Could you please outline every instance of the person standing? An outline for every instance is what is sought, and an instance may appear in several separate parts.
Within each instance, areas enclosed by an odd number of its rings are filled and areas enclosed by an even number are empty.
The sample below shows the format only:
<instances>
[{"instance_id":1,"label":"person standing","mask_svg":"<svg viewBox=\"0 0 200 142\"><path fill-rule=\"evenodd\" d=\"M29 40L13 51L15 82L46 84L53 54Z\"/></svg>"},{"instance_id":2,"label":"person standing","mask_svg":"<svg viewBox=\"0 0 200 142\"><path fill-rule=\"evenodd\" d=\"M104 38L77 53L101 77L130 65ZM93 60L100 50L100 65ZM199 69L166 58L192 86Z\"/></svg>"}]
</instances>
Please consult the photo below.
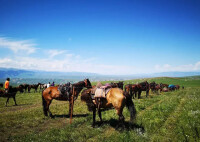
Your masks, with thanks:
<instances>
[{"instance_id":1,"label":"person standing","mask_svg":"<svg viewBox=\"0 0 200 142\"><path fill-rule=\"evenodd\" d=\"M9 84L10 78L7 78L5 82L5 93L7 94L9 90Z\"/></svg>"},{"instance_id":2,"label":"person standing","mask_svg":"<svg viewBox=\"0 0 200 142\"><path fill-rule=\"evenodd\" d=\"M54 82L50 85L53 86L55 85Z\"/></svg>"},{"instance_id":3,"label":"person standing","mask_svg":"<svg viewBox=\"0 0 200 142\"><path fill-rule=\"evenodd\" d=\"M50 87L50 81L47 85L47 88Z\"/></svg>"}]
</instances>

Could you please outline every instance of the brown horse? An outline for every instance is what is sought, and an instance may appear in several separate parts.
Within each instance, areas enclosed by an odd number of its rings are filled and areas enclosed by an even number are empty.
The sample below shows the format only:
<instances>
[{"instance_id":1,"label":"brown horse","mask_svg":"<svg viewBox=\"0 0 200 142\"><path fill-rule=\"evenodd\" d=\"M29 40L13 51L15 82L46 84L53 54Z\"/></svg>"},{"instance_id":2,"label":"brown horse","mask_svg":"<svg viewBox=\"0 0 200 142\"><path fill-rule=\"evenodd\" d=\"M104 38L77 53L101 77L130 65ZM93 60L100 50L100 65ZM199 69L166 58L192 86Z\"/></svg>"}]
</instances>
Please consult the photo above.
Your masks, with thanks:
<instances>
[{"instance_id":1,"label":"brown horse","mask_svg":"<svg viewBox=\"0 0 200 142\"><path fill-rule=\"evenodd\" d=\"M150 96L149 95L149 91L150 89L149 84L146 80L145 82L142 82L137 85L138 89L138 99L141 98L141 93L142 91L146 91L146 97Z\"/></svg>"},{"instance_id":2,"label":"brown horse","mask_svg":"<svg viewBox=\"0 0 200 142\"><path fill-rule=\"evenodd\" d=\"M61 92L61 89L60 91L59 86L52 86L45 89L42 93L42 97L43 107L44 115L47 116L49 112L50 117L53 117L52 113L50 112L49 107L53 99L64 101L69 101L69 115L71 114L72 116L73 110L71 111L71 107L73 108L73 104L76 99L77 99L80 92L84 87L89 88L91 88L92 87L90 82L89 79L85 79L84 81L81 81L72 85L66 87L68 87L68 88L63 91L65 92ZM63 86L65 87L67 86Z\"/></svg>"},{"instance_id":3,"label":"brown horse","mask_svg":"<svg viewBox=\"0 0 200 142\"><path fill-rule=\"evenodd\" d=\"M153 82L149 83L149 86L152 92L155 93L156 91L156 84L154 80Z\"/></svg>"},{"instance_id":4,"label":"brown horse","mask_svg":"<svg viewBox=\"0 0 200 142\"><path fill-rule=\"evenodd\" d=\"M120 81L117 83L110 82L112 83L110 84L112 88L119 88L123 90L123 81Z\"/></svg>"},{"instance_id":5,"label":"brown horse","mask_svg":"<svg viewBox=\"0 0 200 142\"><path fill-rule=\"evenodd\" d=\"M160 83L160 92L164 91L163 90L163 88L168 88L169 84L166 84Z\"/></svg>"},{"instance_id":6,"label":"brown horse","mask_svg":"<svg viewBox=\"0 0 200 142\"><path fill-rule=\"evenodd\" d=\"M129 84L125 86L125 92L126 92L131 95L132 98L133 96L133 99L137 97L137 94L140 88L140 86L136 84Z\"/></svg>"},{"instance_id":7,"label":"brown horse","mask_svg":"<svg viewBox=\"0 0 200 142\"><path fill-rule=\"evenodd\" d=\"M180 86L179 85L175 85L175 89L178 90L180 89Z\"/></svg>"},{"instance_id":8,"label":"brown horse","mask_svg":"<svg viewBox=\"0 0 200 142\"><path fill-rule=\"evenodd\" d=\"M37 84L33 84L28 86L28 93L29 91L29 94L32 87L34 89L34 93L36 93L39 85L39 83Z\"/></svg>"},{"instance_id":9,"label":"brown horse","mask_svg":"<svg viewBox=\"0 0 200 142\"><path fill-rule=\"evenodd\" d=\"M122 113L125 105L127 106L130 112L130 120L132 121L136 116L136 110L133 102L131 96L119 88L111 88L106 97L107 98L101 98L101 102L99 103L98 103L93 99L92 98L92 89L88 89L84 90L81 94L81 100L85 102L86 102L89 111L93 111L93 123L92 125L94 128L95 124L96 113L96 109L97 107L99 117L101 122L102 122L101 112L101 108L103 108L105 109L114 107L116 110L119 117L119 121L123 123L124 121L124 117Z\"/></svg>"},{"instance_id":10,"label":"brown horse","mask_svg":"<svg viewBox=\"0 0 200 142\"><path fill-rule=\"evenodd\" d=\"M6 107L8 103L10 98L12 97L15 103L15 105L17 105L15 97L18 91L22 92L21 91L24 89L19 86L20 87L14 87L10 86L9 89L8 93L5 93L5 90L0 90L0 97L4 97L8 99L7 100L5 105Z\"/></svg>"}]
</instances>

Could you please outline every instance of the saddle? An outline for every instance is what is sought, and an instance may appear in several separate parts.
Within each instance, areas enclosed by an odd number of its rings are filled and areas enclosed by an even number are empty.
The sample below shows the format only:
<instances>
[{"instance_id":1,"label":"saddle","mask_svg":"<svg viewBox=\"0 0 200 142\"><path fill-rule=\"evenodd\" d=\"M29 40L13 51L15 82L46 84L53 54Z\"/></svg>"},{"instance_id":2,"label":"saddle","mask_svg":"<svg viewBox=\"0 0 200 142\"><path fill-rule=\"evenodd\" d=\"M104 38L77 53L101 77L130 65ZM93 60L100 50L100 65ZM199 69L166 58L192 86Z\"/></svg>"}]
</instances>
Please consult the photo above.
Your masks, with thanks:
<instances>
[{"instance_id":1,"label":"saddle","mask_svg":"<svg viewBox=\"0 0 200 142\"><path fill-rule=\"evenodd\" d=\"M59 91L61 96L69 98L70 97L70 93L72 86L69 81L67 84L61 85L58 86L58 91Z\"/></svg>"},{"instance_id":2,"label":"saddle","mask_svg":"<svg viewBox=\"0 0 200 142\"><path fill-rule=\"evenodd\" d=\"M104 85L103 87L102 83L100 86L98 83L96 87L98 88L96 88L94 98L106 98L107 93L109 92L112 87L108 84Z\"/></svg>"}]
</instances>

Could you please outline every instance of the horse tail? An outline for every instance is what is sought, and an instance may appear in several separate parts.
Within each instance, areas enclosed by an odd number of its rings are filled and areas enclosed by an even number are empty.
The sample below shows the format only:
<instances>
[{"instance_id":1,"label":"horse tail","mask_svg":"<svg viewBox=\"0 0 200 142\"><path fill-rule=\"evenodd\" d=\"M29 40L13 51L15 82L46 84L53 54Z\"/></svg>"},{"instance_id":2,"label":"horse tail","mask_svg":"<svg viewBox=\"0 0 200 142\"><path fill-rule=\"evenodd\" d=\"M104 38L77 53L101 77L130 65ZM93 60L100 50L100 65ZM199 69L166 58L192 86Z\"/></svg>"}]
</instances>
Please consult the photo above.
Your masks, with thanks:
<instances>
[{"instance_id":1,"label":"horse tail","mask_svg":"<svg viewBox=\"0 0 200 142\"><path fill-rule=\"evenodd\" d=\"M45 116L48 116L46 107L47 105L47 103L43 95L43 90L42 92L42 99L43 111Z\"/></svg>"},{"instance_id":2,"label":"horse tail","mask_svg":"<svg viewBox=\"0 0 200 142\"><path fill-rule=\"evenodd\" d=\"M126 105L130 113L130 121L132 121L136 119L136 109L134 104L132 100L132 97L126 92L124 92L124 96L126 97Z\"/></svg>"}]
</instances>

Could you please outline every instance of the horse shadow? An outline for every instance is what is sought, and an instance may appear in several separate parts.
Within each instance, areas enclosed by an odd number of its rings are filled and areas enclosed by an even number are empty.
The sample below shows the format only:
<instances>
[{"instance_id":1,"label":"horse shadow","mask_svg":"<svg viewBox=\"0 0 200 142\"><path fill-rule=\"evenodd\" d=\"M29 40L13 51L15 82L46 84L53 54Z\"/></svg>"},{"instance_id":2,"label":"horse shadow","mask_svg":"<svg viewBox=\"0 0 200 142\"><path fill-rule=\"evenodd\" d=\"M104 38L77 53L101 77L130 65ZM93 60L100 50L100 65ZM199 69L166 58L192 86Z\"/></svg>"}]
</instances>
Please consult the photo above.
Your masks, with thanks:
<instances>
[{"instance_id":1,"label":"horse shadow","mask_svg":"<svg viewBox=\"0 0 200 142\"><path fill-rule=\"evenodd\" d=\"M53 115L52 118L70 118L70 115L68 113L67 115L63 114L61 115ZM86 117L89 115L87 114L76 114L71 117L73 118Z\"/></svg>"},{"instance_id":2,"label":"horse shadow","mask_svg":"<svg viewBox=\"0 0 200 142\"><path fill-rule=\"evenodd\" d=\"M128 122L124 122L123 124L119 124L121 123L117 120L115 119L111 119L109 120L101 122L103 123L99 122L96 122L96 124L99 128L100 127L104 125L109 125L115 129L115 130L120 131L128 131L133 130L137 132L139 134L143 135L145 132L145 130L143 126L141 125L139 125L134 123Z\"/></svg>"}]
</instances>

